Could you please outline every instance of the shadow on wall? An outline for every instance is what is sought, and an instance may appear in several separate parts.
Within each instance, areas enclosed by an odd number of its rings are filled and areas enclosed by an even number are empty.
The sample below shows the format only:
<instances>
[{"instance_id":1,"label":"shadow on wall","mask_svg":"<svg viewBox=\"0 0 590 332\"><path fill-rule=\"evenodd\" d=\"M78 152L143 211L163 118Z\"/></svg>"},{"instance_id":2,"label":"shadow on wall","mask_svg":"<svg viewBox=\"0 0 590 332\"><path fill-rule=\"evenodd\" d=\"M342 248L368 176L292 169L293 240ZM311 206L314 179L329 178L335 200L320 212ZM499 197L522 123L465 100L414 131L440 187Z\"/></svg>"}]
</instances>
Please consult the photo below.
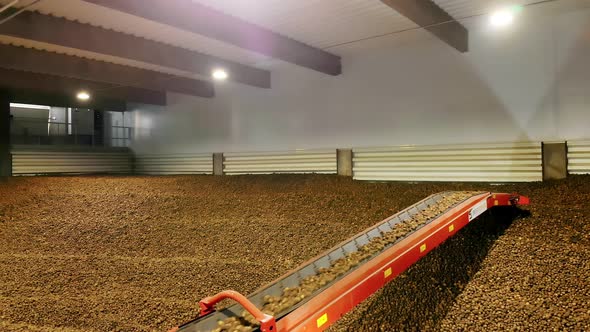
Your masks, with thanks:
<instances>
[{"instance_id":1,"label":"shadow on wall","mask_svg":"<svg viewBox=\"0 0 590 332\"><path fill-rule=\"evenodd\" d=\"M480 266L495 242L517 217L528 216L528 212L512 207L499 207L488 211L445 242L359 306L353 313L342 317L343 324L334 325L330 331L342 331L352 329L359 331L391 331L410 330L415 331L438 330L438 325L453 305L457 296L461 293L474 274L479 270ZM340 325L346 325L345 329Z\"/></svg>"}]
</instances>

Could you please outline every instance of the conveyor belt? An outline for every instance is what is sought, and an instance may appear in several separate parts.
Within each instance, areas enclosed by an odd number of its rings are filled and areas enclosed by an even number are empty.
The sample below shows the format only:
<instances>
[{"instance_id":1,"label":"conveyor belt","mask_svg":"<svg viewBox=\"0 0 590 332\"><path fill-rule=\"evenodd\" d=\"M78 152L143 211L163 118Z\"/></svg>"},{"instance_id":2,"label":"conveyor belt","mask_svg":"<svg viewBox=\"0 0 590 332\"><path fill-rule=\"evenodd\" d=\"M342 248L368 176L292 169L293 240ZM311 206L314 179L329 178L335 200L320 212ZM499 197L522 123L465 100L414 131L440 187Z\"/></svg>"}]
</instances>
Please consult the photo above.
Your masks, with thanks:
<instances>
[{"instance_id":1,"label":"conveyor belt","mask_svg":"<svg viewBox=\"0 0 590 332\"><path fill-rule=\"evenodd\" d=\"M322 331L344 314L406 269L420 258L489 208L500 205L528 204L528 198L516 195L475 192L443 192L428 197L362 232L262 288L245 298L234 292L225 293L220 296L201 300L201 317L172 330L174 331L191 332L212 331L219 327L220 322L226 321L232 317L243 317L245 312L244 303L251 312L261 308L268 303L269 297L278 298L284 294L285 289L299 286L301 282L329 268L333 268L335 263L365 252L360 262L354 262L332 280L323 280L322 286L293 304L283 305L283 309L271 316L258 312L258 320L266 319L266 323L260 326L261 331ZM399 238L389 236L389 242L385 241L396 227L409 227L407 222L421 219L423 221L415 224L410 232ZM212 311L213 305L227 295L241 302L220 311ZM379 249L376 253L367 254L368 243ZM427 213L438 212L430 218L423 217ZM462 199L452 203L448 201L458 198ZM380 246L375 242L384 242L385 246Z\"/></svg>"}]
</instances>

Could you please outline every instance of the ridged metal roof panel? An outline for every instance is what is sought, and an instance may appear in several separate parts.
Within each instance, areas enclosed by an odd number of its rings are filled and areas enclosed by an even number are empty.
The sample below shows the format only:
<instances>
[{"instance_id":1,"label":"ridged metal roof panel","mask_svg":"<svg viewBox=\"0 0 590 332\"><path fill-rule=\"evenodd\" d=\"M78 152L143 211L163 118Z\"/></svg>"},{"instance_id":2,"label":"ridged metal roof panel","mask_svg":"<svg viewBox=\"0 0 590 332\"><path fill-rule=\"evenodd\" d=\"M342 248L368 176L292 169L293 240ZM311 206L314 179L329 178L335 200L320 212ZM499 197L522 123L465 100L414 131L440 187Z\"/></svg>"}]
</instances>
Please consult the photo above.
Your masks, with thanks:
<instances>
[{"instance_id":1,"label":"ridged metal roof panel","mask_svg":"<svg viewBox=\"0 0 590 332\"><path fill-rule=\"evenodd\" d=\"M262 55L242 49L238 47L183 30L135 16L78 0L53 0L49 1L42 1L30 8L46 14L117 31L179 47L204 53L241 63L251 65L264 61L269 58ZM10 2L9 0L0 0L2 4Z\"/></svg>"},{"instance_id":2,"label":"ridged metal roof panel","mask_svg":"<svg viewBox=\"0 0 590 332\"><path fill-rule=\"evenodd\" d=\"M457 19L470 16L489 13L504 7L516 5L524 5L538 2L538 0L513 0L509 1L503 0L433 0L437 5L446 11L452 16Z\"/></svg>"},{"instance_id":3,"label":"ridged metal roof panel","mask_svg":"<svg viewBox=\"0 0 590 332\"><path fill-rule=\"evenodd\" d=\"M273 31L316 47L322 48L341 43L399 30L405 28L416 26L415 24L380 1L376 0L267 0L246 1L225 0L192 0L225 13L259 25Z\"/></svg>"}]
</instances>

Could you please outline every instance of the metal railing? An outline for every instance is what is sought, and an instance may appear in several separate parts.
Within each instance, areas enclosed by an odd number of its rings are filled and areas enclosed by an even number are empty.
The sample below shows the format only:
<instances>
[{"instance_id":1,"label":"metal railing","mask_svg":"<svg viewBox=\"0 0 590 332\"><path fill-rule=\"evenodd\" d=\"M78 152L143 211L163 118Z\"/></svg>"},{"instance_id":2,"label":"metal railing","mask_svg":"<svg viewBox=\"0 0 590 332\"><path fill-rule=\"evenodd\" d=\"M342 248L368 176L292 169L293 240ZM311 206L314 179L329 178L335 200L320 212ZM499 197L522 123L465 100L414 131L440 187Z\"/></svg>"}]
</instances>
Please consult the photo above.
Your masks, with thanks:
<instances>
[{"instance_id":1,"label":"metal railing","mask_svg":"<svg viewBox=\"0 0 590 332\"><path fill-rule=\"evenodd\" d=\"M94 146L117 147L128 147L132 137L132 128L123 126L113 126L104 128L101 130L95 130L92 124L81 125L75 122L71 123L61 122L49 119L49 120L21 117L11 117L11 140L12 144L25 145L73 145Z\"/></svg>"}]
</instances>

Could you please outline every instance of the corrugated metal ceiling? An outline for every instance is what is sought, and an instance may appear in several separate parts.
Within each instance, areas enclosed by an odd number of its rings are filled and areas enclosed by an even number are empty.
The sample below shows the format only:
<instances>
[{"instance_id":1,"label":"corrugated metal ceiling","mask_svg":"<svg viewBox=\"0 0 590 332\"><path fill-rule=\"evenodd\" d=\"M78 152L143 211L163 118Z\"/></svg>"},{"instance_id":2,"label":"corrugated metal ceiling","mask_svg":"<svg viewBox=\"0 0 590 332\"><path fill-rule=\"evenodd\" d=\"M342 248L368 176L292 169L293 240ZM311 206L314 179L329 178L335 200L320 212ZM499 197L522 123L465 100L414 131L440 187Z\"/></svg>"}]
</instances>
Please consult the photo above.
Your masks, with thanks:
<instances>
[{"instance_id":1,"label":"corrugated metal ceiling","mask_svg":"<svg viewBox=\"0 0 590 332\"><path fill-rule=\"evenodd\" d=\"M30 8L45 14L48 14L117 31L183 48L221 57L233 61L250 65L265 61L267 57L212 39L159 23L92 4L79 0L44 0ZM11 1L3 0L0 3L6 3ZM24 5L29 2L23 1Z\"/></svg>"},{"instance_id":2,"label":"corrugated metal ceiling","mask_svg":"<svg viewBox=\"0 0 590 332\"><path fill-rule=\"evenodd\" d=\"M380 1L376 0L264 0L249 1L228 0L192 0L218 10L227 14L252 22L276 32L316 47L322 48L332 45L416 26L415 24Z\"/></svg>"},{"instance_id":3,"label":"corrugated metal ceiling","mask_svg":"<svg viewBox=\"0 0 590 332\"><path fill-rule=\"evenodd\" d=\"M92 60L100 61L132 67L150 70L163 73L190 78L197 78L209 80L211 78L189 72L138 61L112 56L91 52L56 45L40 42L19 38L8 36L0 35L0 44L12 45L46 51L54 53L75 56Z\"/></svg>"},{"instance_id":4,"label":"corrugated metal ceiling","mask_svg":"<svg viewBox=\"0 0 590 332\"><path fill-rule=\"evenodd\" d=\"M246 1L224 0L193 0L226 13L267 28L277 33L320 48L416 26L415 24L378 0L266 0ZM44 0L30 8L40 12L126 33L152 40L221 57L230 60L250 65L265 63L270 59L264 56L210 38L89 3L79 0ZM8 3L10 0L0 0L0 3Z\"/></svg>"},{"instance_id":5,"label":"corrugated metal ceiling","mask_svg":"<svg viewBox=\"0 0 590 332\"><path fill-rule=\"evenodd\" d=\"M538 0L509 0L511 1L503 0L433 0L437 5L446 11L452 16L457 19L474 15L489 13L493 11L507 6L531 4L540 1Z\"/></svg>"},{"instance_id":6,"label":"corrugated metal ceiling","mask_svg":"<svg viewBox=\"0 0 590 332\"><path fill-rule=\"evenodd\" d=\"M319 48L324 48L334 45L390 33L406 28L417 27L414 23L399 14L378 0L192 0L259 25L281 34ZM81 22L208 54L252 66L267 67L283 62L209 38L173 27L78 0L44 0L31 8L44 13ZM488 12L508 2L504 0L433 0L441 7L455 17L459 18ZM23 45L27 42L20 41L23 46L34 47L111 62L130 65L189 77L193 74L163 67L157 68L151 65L103 56L73 49L59 49L45 45ZM350 47L329 48L329 52L346 56L365 51L364 47L375 47L370 44L363 43ZM528 4L536 0L514 0L509 4ZM0 0L4 5L11 0ZM3 37L0 42L8 42ZM29 1L20 1L23 5Z\"/></svg>"},{"instance_id":7,"label":"corrugated metal ceiling","mask_svg":"<svg viewBox=\"0 0 590 332\"><path fill-rule=\"evenodd\" d=\"M278 33L320 48L415 26L416 25L378 0L267 0L245 1L220 0L201 0L203 4L267 28ZM197 51L252 66L267 68L284 62L200 35L79 0L44 0L30 8L39 12L121 32L191 50ZM72 49L68 49L30 42L28 46L90 58L149 69L154 67L150 65L108 57ZM182 73L176 70L159 67L158 71L190 77L190 73ZM0 0L4 5L11 0ZM337 48L329 51L338 54ZM21 1L22 6L30 1ZM355 47L354 52L363 50ZM19 44L28 44L21 40ZM7 39L0 42L6 43Z\"/></svg>"}]
</instances>

